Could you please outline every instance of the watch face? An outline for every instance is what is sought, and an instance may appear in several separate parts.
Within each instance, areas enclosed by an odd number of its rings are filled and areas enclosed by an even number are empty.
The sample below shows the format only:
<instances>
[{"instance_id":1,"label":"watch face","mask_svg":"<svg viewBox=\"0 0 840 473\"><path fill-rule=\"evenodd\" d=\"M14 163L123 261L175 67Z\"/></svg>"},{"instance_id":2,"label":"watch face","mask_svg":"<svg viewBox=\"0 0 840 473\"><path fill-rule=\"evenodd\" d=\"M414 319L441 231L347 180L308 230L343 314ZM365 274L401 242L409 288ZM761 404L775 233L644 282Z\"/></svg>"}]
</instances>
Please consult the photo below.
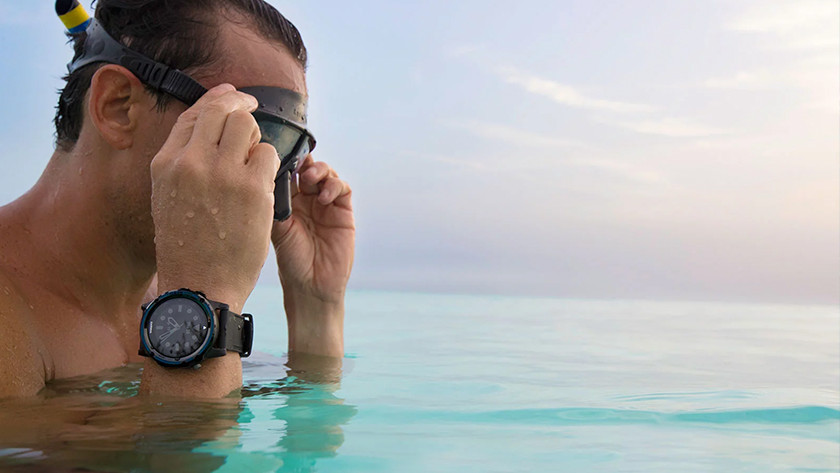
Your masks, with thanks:
<instances>
[{"instance_id":1,"label":"watch face","mask_svg":"<svg viewBox=\"0 0 840 473\"><path fill-rule=\"evenodd\" d=\"M196 354L203 347L210 336L210 330L211 320L203 308L196 302L190 299L178 297L174 297L163 301L157 305L147 319L145 332L152 349L172 361L178 361L183 358Z\"/></svg>"}]
</instances>

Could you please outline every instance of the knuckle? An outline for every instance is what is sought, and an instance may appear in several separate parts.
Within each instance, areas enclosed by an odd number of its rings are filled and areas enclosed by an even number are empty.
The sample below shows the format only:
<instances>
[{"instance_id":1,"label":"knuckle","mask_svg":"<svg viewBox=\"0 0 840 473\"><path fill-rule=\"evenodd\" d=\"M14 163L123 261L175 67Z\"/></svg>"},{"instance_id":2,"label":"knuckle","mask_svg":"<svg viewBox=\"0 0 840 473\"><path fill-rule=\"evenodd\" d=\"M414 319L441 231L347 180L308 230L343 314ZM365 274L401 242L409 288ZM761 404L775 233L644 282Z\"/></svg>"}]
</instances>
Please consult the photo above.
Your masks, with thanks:
<instances>
[{"instance_id":1,"label":"knuckle","mask_svg":"<svg viewBox=\"0 0 840 473\"><path fill-rule=\"evenodd\" d=\"M150 170L153 175L158 175L172 166L173 161L176 161L177 155L165 144L153 158L150 163Z\"/></svg>"},{"instance_id":2,"label":"knuckle","mask_svg":"<svg viewBox=\"0 0 840 473\"><path fill-rule=\"evenodd\" d=\"M188 151L173 162L174 170L177 174L187 176L199 176L203 175L202 156L197 156L199 154L194 151Z\"/></svg>"},{"instance_id":3,"label":"knuckle","mask_svg":"<svg viewBox=\"0 0 840 473\"><path fill-rule=\"evenodd\" d=\"M176 126L186 126L194 124L198 116L199 112L197 108L191 107L179 115L176 121Z\"/></svg>"},{"instance_id":4,"label":"knuckle","mask_svg":"<svg viewBox=\"0 0 840 473\"><path fill-rule=\"evenodd\" d=\"M225 128L226 130L232 126L237 133L248 133L248 129L252 134L254 130L259 130L256 120L252 114L245 110L241 109L234 109L229 111L227 115Z\"/></svg>"},{"instance_id":5,"label":"knuckle","mask_svg":"<svg viewBox=\"0 0 840 473\"><path fill-rule=\"evenodd\" d=\"M166 166L166 160L161 155L157 155L150 163L150 170L152 177L160 175L163 170Z\"/></svg>"},{"instance_id":6,"label":"knuckle","mask_svg":"<svg viewBox=\"0 0 840 473\"><path fill-rule=\"evenodd\" d=\"M252 157L259 159L272 160L276 161L279 167L280 161L279 156L275 148L271 144L267 143L257 143L253 148L252 153Z\"/></svg>"},{"instance_id":7,"label":"knuckle","mask_svg":"<svg viewBox=\"0 0 840 473\"><path fill-rule=\"evenodd\" d=\"M170 159L170 155L163 150L159 151L151 161L150 166L153 168L157 167L161 167L164 163Z\"/></svg>"},{"instance_id":8,"label":"knuckle","mask_svg":"<svg viewBox=\"0 0 840 473\"><path fill-rule=\"evenodd\" d=\"M237 99L245 101L247 103L249 103L256 102L256 98L251 95L237 90L232 92Z\"/></svg>"},{"instance_id":9,"label":"knuckle","mask_svg":"<svg viewBox=\"0 0 840 473\"><path fill-rule=\"evenodd\" d=\"M242 109L238 109L231 112L228 118L237 121L235 122L240 122L243 124L251 124L254 128L258 128L257 122L253 115L249 112Z\"/></svg>"},{"instance_id":10,"label":"knuckle","mask_svg":"<svg viewBox=\"0 0 840 473\"><path fill-rule=\"evenodd\" d=\"M201 113L204 114L213 115L218 114L222 114L226 113L228 108L225 103L219 100L214 100L206 105L203 109Z\"/></svg>"},{"instance_id":11,"label":"knuckle","mask_svg":"<svg viewBox=\"0 0 840 473\"><path fill-rule=\"evenodd\" d=\"M249 158L249 160L256 168L257 172L253 173L261 179L263 174L270 174L271 178L273 179L279 169L280 164L280 160L274 147L266 143L259 143L252 148Z\"/></svg>"},{"instance_id":12,"label":"knuckle","mask_svg":"<svg viewBox=\"0 0 840 473\"><path fill-rule=\"evenodd\" d=\"M209 98L220 96L233 90L234 90L234 86L228 83L223 83L217 85L209 90L205 95Z\"/></svg>"}]
</instances>

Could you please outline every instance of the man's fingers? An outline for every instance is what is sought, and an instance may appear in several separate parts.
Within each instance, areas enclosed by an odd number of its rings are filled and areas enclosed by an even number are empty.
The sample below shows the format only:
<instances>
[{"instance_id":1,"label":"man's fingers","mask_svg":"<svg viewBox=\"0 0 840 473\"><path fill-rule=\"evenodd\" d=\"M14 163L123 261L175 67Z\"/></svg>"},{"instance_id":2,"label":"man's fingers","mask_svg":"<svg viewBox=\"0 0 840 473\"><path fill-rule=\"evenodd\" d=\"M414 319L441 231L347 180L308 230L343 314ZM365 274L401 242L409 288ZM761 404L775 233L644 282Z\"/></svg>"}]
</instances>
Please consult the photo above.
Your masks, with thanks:
<instances>
[{"instance_id":1,"label":"man's fingers","mask_svg":"<svg viewBox=\"0 0 840 473\"><path fill-rule=\"evenodd\" d=\"M179 116L170 133L167 143L175 146L182 147L186 145L192 137L195 124L201 109L205 104L215 99L225 93L231 92L236 89L230 84L221 84L207 91L198 101Z\"/></svg>"},{"instance_id":2,"label":"man's fingers","mask_svg":"<svg viewBox=\"0 0 840 473\"><path fill-rule=\"evenodd\" d=\"M349 194L351 191L349 184L342 180L336 177L329 177L322 183L320 192L318 196L318 202L322 205L329 205L342 196Z\"/></svg>"},{"instance_id":3,"label":"man's fingers","mask_svg":"<svg viewBox=\"0 0 840 473\"><path fill-rule=\"evenodd\" d=\"M352 204L351 200L352 196L352 192L348 186L347 192L343 193L337 198L333 201L333 205L348 210L352 210Z\"/></svg>"},{"instance_id":4,"label":"man's fingers","mask_svg":"<svg viewBox=\"0 0 840 473\"><path fill-rule=\"evenodd\" d=\"M300 175L308 169L314 163L314 159L312 158L311 154L307 154L297 171L294 175L292 181L292 196L296 195L300 190L299 185Z\"/></svg>"},{"instance_id":5,"label":"man's fingers","mask_svg":"<svg viewBox=\"0 0 840 473\"><path fill-rule=\"evenodd\" d=\"M260 141L260 132L256 121L252 114L244 110L236 110L228 115L224 127L219 144L219 155L223 161L239 164L247 163L249 159L249 153L252 149Z\"/></svg>"},{"instance_id":6,"label":"man's fingers","mask_svg":"<svg viewBox=\"0 0 840 473\"><path fill-rule=\"evenodd\" d=\"M280 160L275 148L271 145L266 143L260 143L251 148L250 155L247 165L247 172L251 174L263 184L266 192L273 193L275 177L280 166Z\"/></svg>"},{"instance_id":7,"label":"man's fingers","mask_svg":"<svg viewBox=\"0 0 840 473\"><path fill-rule=\"evenodd\" d=\"M334 177L338 176L330 166L323 162L314 162L305 169L301 167L301 172L299 181L300 192L311 195L320 193L319 183L327 177Z\"/></svg>"},{"instance_id":8,"label":"man's fingers","mask_svg":"<svg viewBox=\"0 0 840 473\"><path fill-rule=\"evenodd\" d=\"M350 204L349 197L351 190L348 184L339 178L335 170L323 162L315 162L309 155L301 167L298 186L300 191L305 194L317 196L318 203L322 205L329 205L339 200L348 209Z\"/></svg>"},{"instance_id":9,"label":"man's fingers","mask_svg":"<svg viewBox=\"0 0 840 473\"><path fill-rule=\"evenodd\" d=\"M220 143L223 131L229 115L234 111L241 110L249 113L257 108L258 102L254 97L234 90L230 90L203 103L196 103L195 107L200 108L195 124L190 142L202 146L210 145L214 146Z\"/></svg>"},{"instance_id":10,"label":"man's fingers","mask_svg":"<svg viewBox=\"0 0 840 473\"><path fill-rule=\"evenodd\" d=\"M162 148L163 149L172 148L173 150L183 148L188 144L193 132L196 119L198 115L198 111L193 109L186 109L178 118Z\"/></svg>"}]
</instances>

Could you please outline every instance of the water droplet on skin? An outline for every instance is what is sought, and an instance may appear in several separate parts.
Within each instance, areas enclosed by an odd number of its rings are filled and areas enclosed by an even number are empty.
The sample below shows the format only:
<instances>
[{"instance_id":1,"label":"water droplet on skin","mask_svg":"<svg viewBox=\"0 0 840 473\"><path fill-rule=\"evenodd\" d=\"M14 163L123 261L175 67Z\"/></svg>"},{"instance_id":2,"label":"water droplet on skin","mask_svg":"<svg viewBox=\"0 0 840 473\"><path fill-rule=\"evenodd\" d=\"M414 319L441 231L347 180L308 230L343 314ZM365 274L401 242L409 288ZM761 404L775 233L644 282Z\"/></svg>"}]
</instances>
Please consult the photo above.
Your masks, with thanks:
<instances>
[{"instance_id":1,"label":"water droplet on skin","mask_svg":"<svg viewBox=\"0 0 840 473\"><path fill-rule=\"evenodd\" d=\"M226 232L224 231L220 231L219 234L219 238L223 240L226 239Z\"/></svg>"},{"instance_id":2,"label":"water droplet on skin","mask_svg":"<svg viewBox=\"0 0 840 473\"><path fill-rule=\"evenodd\" d=\"M218 208L212 208L211 210L211 214L215 215L218 214L219 210Z\"/></svg>"},{"instance_id":3,"label":"water droplet on skin","mask_svg":"<svg viewBox=\"0 0 840 473\"><path fill-rule=\"evenodd\" d=\"M193 218L195 215L196 214L192 211L188 211L186 214L186 217L189 218Z\"/></svg>"},{"instance_id":4,"label":"water droplet on skin","mask_svg":"<svg viewBox=\"0 0 840 473\"><path fill-rule=\"evenodd\" d=\"M8 287L4 287L4 290L3 290L6 295L9 295L10 293L10 291Z\"/></svg>"},{"instance_id":5,"label":"water droplet on skin","mask_svg":"<svg viewBox=\"0 0 840 473\"><path fill-rule=\"evenodd\" d=\"M33 304L29 304L29 308L32 310L34 310L34 306Z\"/></svg>"},{"instance_id":6,"label":"water droplet on skin","mask_svg":"<svg viewBox=\"0 0 840 473\"><path fill-rule=\"evenodd\" d=\"M184 241L182 240L178 240L178 245L180 246L184 246Z\"/></svg>"},{"instance_id":7,"label":"water droplet on skin","mask_svg":"<svg viewBox=\"0 0 840 473\"><path fill-rule=\"evenodd\" d=\"M78 171L79 176L81 176L83 173L83 169L81 166Z\"/></svg>"},{"instance_id":8,"label":"water droplet on skin","mask_svg":"<svg viewBox=\"0 0 840 473\"><path fill-rule=\"evenodd\" d=\"M174 198L177 194L177 190L175 189L173 189L170 194L170 196Z\"/></svg>"}]
</instances>

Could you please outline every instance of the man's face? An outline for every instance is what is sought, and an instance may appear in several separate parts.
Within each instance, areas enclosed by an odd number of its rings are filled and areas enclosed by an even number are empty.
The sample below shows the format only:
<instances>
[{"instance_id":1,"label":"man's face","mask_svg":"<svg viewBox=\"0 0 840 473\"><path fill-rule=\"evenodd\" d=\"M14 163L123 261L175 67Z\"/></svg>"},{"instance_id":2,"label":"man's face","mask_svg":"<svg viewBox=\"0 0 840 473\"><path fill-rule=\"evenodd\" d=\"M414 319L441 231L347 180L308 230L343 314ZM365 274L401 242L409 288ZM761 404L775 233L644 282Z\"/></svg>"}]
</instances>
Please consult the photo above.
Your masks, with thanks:
<instances>
[{"instance_id":1,"label":"man's face","mask_svg":"<svg viewBox=\"0 0 840 473\"><path fill-rule=\"evenodd\" d=\"M226 22L221 25L218 45L220 49L219 55L221 60L207 71L200 71L190 74L207 89L223 83L229 83L238 88L257 86L268 86L289 89L306 96L306 87L304 71L293 56L281 45L268 40L237 22ZM162 118L168 126L153 127L157 138L151 141L162 145L179 115L186 109L186 105L172 99Z\"/></svg>"},{"instance_id":2,"label":"man's face","mask_svg":"<svg viewBox=\"0 0 840 473\"><path fill-rule=\"evenodd\" d=\"M223 83L229 83L238 88L254 86L268 86L284 88L306 95L305 75L303 69L292 55L281 45L268 40L244 26L248 22L225 22L220 27L219 44L221 60L208 69L189 74L208 89ZM124 219L129 219L125 227L135 238L139 238L142 253L154 255L154 228L150 216L151 184L149 165L167 138L178 117L187 109L186 105L172 98L163 114L151 106L137 131L137 153L133 162L137 167L126 171L124 183L135 182L134 190L123 187L115 192L126 207L116 212ZM150 104L154 103L154 98L150 97Z\"/></svg>"}]
</instances>

